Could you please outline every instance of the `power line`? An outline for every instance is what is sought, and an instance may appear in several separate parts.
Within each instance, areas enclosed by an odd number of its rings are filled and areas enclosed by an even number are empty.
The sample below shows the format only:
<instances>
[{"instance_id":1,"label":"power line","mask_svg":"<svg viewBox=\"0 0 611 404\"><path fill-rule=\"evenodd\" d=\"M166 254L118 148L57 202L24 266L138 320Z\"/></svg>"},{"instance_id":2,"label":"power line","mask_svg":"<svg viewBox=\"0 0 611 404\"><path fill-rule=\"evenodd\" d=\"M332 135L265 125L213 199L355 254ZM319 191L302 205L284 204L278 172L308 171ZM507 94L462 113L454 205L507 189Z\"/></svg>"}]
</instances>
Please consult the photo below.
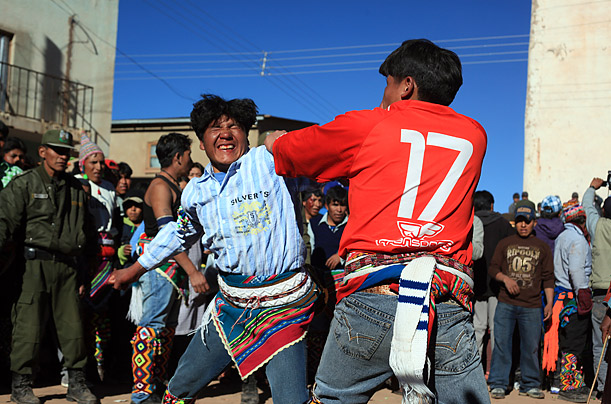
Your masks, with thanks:
<instances>
[{"instance_id":1,"label":"power line","mask_svg":"<svg viewBox=\"0 0 611 404\"><path fill-rule=\"evenodd\" d=\"M154 73L139 64L139 63L123 52L114 44L111 43L99 35L77 19L75 18L74 20L76 24L80 26L86 33L90 33L115 51L132 61L132 63L138 67L142 70L161 82L172 92L178 96L182 98L186 99L190 101L194 101L193 99L184 95L177 90L162 78L159 77ZM61 0L66 6L70 11L67 10L60 5L54 0L52 0L57 6L69 15L73 16L77 15L68 4Z\"/></svg>"},{"instance_id":2,"label":"power line","mask_svg":"<svg viewBox=\"0 0 611 404\"><path fill-rule=\"evenodd\" d=\"M265 73L265 77L272 76L298 75L309 74L332 73L366 71L377 71L379 67L374 67L351 68L341 69L336 69L318 70L294 72L271 72ZM163 78L167 80L174 79L189 79L212 78L227 78L250 77L261 77L260 73L255 73L251 74L229 74L225 75L221 74L215 75L180 76L164 76ZM505 59L481 61L463 62L462 65L471 65L493 63L505 63L524 62L529 60L526 58L522 58L520 59ZM115 80L146 80L152 78L146 77L116 77Z\"/></svg>"},{"instance_id":3,"label":"power line","mask_svg":"<svg viewBox=\"0 0 611 404\"><path fill-rule=\"evenodd\" d=\"M215 33L203 26L199 20L194 20L191 10L188 10L189 14L180 13L181 18L192 23L193 25L198 27L198 30L193 29L190 25L185 25L183 21L178 20L175 16L175 13L177 16L177 9L168 6L160 0L157 2L170 9L169 13L161 9L155 4L148 0L145 0L146 3L169 18L173 20L180 26L194 33L198 36L202 38L207 42L211 43L213 46L218 47L220 43L235 53L236 50L234 46L228 43L225 39L221 38ZM315 111L300 98L297 97L282 87L279 87L282 91L311 112L320 117L320 112ZM256 63L253 67L253 71L259 72L259 67ZM181 3L177 3L178 7L185 8ZM211 38L215 38L217 42L213 42ZM247 66L251 64L242 62ZM207 33L207 35L203 35L203 31ZM225 77L234 75L224 75ZM208 77L199 77L203 79ZM318 104L314 103L315 107Z\"/></svg>"}]
</instances>

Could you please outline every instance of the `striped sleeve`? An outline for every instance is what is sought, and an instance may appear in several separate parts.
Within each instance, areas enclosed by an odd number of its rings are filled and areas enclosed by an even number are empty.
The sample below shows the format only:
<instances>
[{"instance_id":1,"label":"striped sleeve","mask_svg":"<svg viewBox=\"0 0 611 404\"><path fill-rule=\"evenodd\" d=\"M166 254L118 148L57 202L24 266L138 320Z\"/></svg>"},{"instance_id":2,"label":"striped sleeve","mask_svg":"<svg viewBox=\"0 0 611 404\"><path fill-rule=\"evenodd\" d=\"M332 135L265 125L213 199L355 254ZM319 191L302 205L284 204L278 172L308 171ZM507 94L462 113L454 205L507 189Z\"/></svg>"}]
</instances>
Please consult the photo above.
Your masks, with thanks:
<instances>
[{"instance_id":1,"label":"striped sleeve","mask_svg":"<svg viewBox=\"0 0 611 404\"><path fill-rule=\"evenodd\" d=\"M198 241L202 233L202 228L197 219L196 203L195 203L197 191L195 186L189 186L194 182L190 182L183 194L181 201L183 205L179 209L177 221L169 223L163 227L147 247L144 253L137 261L146 269L150 270L163 264L170 258L179 253L183 252L196 242Z\"/></svg>"}]
</instances>

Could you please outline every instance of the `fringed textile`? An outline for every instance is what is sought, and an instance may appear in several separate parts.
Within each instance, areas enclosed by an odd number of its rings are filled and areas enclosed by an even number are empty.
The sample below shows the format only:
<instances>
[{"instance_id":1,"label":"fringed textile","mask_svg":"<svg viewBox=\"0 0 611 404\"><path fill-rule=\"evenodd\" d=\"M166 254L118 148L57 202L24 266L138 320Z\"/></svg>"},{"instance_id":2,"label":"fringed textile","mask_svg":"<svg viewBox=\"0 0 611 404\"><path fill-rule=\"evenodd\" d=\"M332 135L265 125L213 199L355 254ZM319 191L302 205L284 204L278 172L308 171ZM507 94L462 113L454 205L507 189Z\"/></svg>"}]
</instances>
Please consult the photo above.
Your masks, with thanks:
<instances>
[{"instance_id":1,"label":"fringed textile","mask_svg":"<svg viewBox=\"0 0 611 404\"><path fill-rule=\"evenodd\" d=\"M554 293L554 299L552 309L552 321L550 326L545 332L544 339L544 343L542 359L542 369L547 372L555 372L557 365L558 354L559 348L559 327L565 327L569 321L569 315L576 311L576 305L573 292L564 288L556 287ZM570 308L574 306L574 311Z\"/></svg>"},{"instance_id":2,"label":"fringed textile","mask_svg":"<svg viewBox=\"0 0 611 404\"><path fill-rule=\"evenodd\" d=\"M264 278L231 274L219 275L219 292L214 299L212 308L204 316L201 334L204 339L206 325L210 319L215 326L224 345L235 364L243 380L269 361L278 352L300 341L305 337L308 325L313 318L313 307L319 292L307 273L300 270L285 273Z\"/></svg>"}]
</instances>

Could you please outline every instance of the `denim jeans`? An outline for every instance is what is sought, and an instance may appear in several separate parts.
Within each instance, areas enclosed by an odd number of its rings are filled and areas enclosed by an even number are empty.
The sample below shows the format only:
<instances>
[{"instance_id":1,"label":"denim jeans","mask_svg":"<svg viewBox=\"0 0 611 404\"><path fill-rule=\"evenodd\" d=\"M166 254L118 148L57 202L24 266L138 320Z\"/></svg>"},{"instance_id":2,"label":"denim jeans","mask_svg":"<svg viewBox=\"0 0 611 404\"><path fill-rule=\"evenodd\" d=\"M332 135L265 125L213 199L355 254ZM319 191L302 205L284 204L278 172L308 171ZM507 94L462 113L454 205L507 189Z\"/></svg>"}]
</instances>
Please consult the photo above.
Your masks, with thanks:
<instances>
[{"instance_id":1,"label":"denim jeans","mask_svg":"<svg viewBox=\"0 0 611 404\"><path fill-rule=\"evenodd\" d=\"M488 382L491 389L498 388L507 389L509 382L509 376L512 363L512 339L516 322L519 328L520 340L520 364L521 374L520 391L525 392L533 388L540 388L540 366L538 354L542 328L541 317L541 308L527 308L505 303L499 301L494 319L495 325L495 344L493 350Z\"/></svg>"},{"instance_id":2,"label":"denim jeans","mask_svg":"<svg viewBox=\"0 0 611 404\"><path fill-rule=\"evenodd\" d=\"M139 282L143 293L143 315L137 326L152 328L159 332L165 327L172 327L176 326L179 306L180 302L176 297L176 292L171 283L155 270L151 270L142 275Z\"/></svg>"},{"instance_id":3,"label":"denim jeans","mask_svg":"<svg viewBox=\"0 0 611 404\"><path fill-rule=\"evenodd\" d=\"M600 327L606 313L607 308L603 301L605 296L603 295L593 297L592 320L592 340L593 348L594 370L597 367L602 353L603 344L602 339L602 334ZM597 391L602 393L604 390L606 374L607 374L608 364L604 358L601 363L600 370L597 379L598 383L597 387Z\"/></svg>"},{"instance_id":4,"label":"denim jeans","mask_svg":"<svg viewBox=\"0 0 611 404\"><path fill-rule=\"evenodd\" d=\"M168 384L168 390L174 396L180 398L195 398L198 392L205 387L231 362L231 358L226 350L214 325L210 322L205 331L205 344L201 339L201 329L195 334L186 350L180 359L176 372ZM279 404L301 404L306 403L309 397L306 385L306 356L305 339L280 351L267 364L266 373L271 389L273 402Z\"/></svg>"},{"instance_id":5,"label":"denim jeans","mask_svg":"<svg viewBox=\"0 0 611 404\"><path fill-rule=\"evenodd\" d=\"M377 387L393 374L389 364L389 357L398 297L357 292L342 300L336 307L329 334L317 373L314 393L319 400L326 404L337 403L352 404L367 403ZM476 344L470 313L463 308L452 304L441 303L436 305L437 313L431 343L436 343L432 359L435 367L429 387L434 391L440 404L489 403L489 396Z\"/></svg>"}]
</instances>

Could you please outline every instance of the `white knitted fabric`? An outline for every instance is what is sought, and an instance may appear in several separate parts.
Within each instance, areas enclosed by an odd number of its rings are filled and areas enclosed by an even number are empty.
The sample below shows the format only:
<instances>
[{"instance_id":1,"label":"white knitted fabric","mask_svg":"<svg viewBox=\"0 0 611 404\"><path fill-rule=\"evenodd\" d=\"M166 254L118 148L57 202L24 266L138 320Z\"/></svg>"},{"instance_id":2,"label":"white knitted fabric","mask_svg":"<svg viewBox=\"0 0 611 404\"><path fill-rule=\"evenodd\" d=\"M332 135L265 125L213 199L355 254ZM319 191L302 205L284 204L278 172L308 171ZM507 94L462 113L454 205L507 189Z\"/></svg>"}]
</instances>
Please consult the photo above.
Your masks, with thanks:
<instances>
[{"instance_id":1,"label":"white knitted fabric","mask_svg":"<svg viewBox=\"0 0 611 404\"><path fill-rule=\"evenodd\" d=\"M431 283L436 261L433 257L422 257L412 261L402 270L399 291L389 363L403 390L403 404L414 403L434 403L435 397L425 384L424 372L426 368L426 381L428 379L430 368L427 364L428 332L429 308Z\"/></svg>"}]
</instances>

